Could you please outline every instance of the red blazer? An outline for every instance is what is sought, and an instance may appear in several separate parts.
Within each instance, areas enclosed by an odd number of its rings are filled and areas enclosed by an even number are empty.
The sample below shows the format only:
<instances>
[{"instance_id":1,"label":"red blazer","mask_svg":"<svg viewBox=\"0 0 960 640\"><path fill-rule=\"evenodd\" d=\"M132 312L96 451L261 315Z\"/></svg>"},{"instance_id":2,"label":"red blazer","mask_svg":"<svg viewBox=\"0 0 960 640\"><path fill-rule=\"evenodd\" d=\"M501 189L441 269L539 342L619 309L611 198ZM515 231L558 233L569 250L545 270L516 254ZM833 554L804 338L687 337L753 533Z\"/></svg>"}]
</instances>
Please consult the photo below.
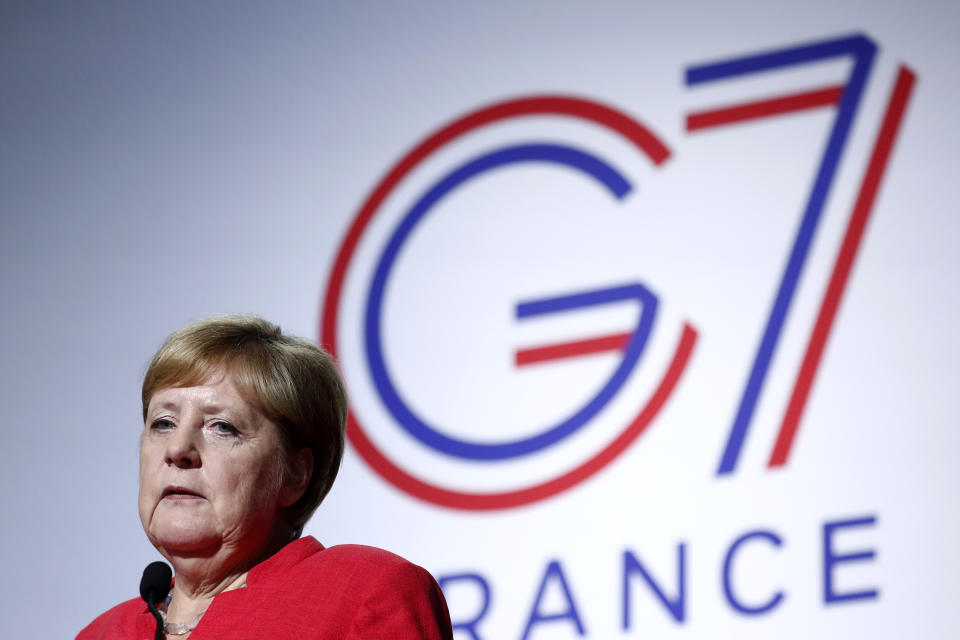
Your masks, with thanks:
<instances>
[{"instance_id":1,"label":"red blazer","mask_svg":"<svg viewBox=\"0 0 960 640\"><path fill-rule=\"evenodd\" d=\"M279 552L249 571L246 587L222 593L216 597L196 628L189 636L190 640L337 639L382 639L451 640L452 636L449 614L440 588L425 570L387 551L359 545L341 545L326 549L311 536L291 542ZM156 623L142 599L136 598L116 606L98 617L77 636L77 640L153 640Z\"/></svg>"}]
</instances>

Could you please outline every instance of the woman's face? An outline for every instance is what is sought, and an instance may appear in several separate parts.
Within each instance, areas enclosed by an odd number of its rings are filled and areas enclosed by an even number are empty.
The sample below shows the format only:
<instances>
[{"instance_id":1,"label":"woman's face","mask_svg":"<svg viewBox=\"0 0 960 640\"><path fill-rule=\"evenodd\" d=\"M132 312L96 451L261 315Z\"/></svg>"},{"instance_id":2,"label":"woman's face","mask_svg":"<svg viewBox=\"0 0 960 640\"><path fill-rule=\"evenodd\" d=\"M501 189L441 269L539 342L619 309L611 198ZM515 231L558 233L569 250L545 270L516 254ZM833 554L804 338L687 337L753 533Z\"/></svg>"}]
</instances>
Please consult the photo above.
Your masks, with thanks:
<instances>
[{"instance_id":1,"label":"woman's face","mask_svg":"<svg viewBox=\"0 0 960 640\"><path fill-rule=\"evenodd\" d=\"M280 522L280 509L296 500L284 489L278 428L241 396L228 375L220 370L199 386L161 389L150 398L141 444L139 510L143 526L152 543L162 552L217 553L223 551L241 556L262 553Z\"/></svg>"}]
</instances>

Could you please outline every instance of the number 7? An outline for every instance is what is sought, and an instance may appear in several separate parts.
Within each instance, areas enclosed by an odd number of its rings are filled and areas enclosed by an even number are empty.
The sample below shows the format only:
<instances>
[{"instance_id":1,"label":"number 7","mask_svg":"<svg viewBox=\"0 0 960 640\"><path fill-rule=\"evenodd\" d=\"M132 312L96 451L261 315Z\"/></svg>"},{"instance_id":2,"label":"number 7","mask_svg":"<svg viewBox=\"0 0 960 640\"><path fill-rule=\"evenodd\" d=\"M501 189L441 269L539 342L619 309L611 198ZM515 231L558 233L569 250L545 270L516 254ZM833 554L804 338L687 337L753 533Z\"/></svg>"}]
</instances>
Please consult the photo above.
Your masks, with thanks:
<instances>
[{"instance_id":1,"label":"number 7","mask_svg":"<svg viewBox=\"0 0 960 640\"><path fill-rule=\"evenodd\" d=\"M838 106L836 118L810 194L734 420L717 474L729 474L734 470L805 262L868 78L876 51L876 45L861 34L849 37L696 66L687 70L686 84L693 85L850 55L854 63L847 83L843 85L705 112L691 114L687 119L687 129L691 131L761 117L833 104ZM785 414L769 466L783 466L789 453L815 372L867 220L914 78L913 73L902 67L865 177Z\"/></svg>"}]
</instances>

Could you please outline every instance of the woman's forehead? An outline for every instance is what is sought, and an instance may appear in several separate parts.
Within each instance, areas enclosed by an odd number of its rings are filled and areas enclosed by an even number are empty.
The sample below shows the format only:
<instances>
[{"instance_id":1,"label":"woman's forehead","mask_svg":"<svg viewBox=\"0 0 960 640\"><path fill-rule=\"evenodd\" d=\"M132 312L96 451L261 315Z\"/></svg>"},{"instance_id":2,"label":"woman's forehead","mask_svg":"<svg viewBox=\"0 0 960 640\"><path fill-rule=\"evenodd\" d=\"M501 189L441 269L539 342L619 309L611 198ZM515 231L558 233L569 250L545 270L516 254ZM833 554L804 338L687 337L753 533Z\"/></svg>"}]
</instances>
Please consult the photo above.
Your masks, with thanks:
<instances>
[{"instance_id":1,"label":"woman's forehead","mask_svg":"<svg viewBox=\"0 0 960 640\"><path fill-rule=\"evenodd\" d=\"M163 409L176 409L188 404L197 406L204 410L215 411L230 408L236 409L241 407L255 409L237 386L233 376L223 369L217 368L203 379L164 386L156 391L151 398L149 404L150 410Z\"/></svg>"}]
</instances>

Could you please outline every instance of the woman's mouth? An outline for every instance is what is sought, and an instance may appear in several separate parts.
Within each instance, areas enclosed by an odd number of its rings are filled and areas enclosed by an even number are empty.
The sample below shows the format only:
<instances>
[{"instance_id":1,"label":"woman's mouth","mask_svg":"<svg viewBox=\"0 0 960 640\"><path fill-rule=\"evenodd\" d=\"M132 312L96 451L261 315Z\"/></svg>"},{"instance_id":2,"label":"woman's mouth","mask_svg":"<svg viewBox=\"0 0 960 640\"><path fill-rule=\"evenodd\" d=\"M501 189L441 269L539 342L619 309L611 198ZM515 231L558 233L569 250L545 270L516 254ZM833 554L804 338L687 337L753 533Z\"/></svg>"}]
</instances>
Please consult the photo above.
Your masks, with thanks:
<instances>
[{"instance_id":1,"label":"woman's mouth","mask_svg":"<svg viewBox=\"0 0 960 640\"><path fill-rule=\"evenodd\" d=\"M197 492L187 488L178 486L168 486L162 491L162 500L192 500L201 499L204 497Z\"/></svg>"}]
</instances>

